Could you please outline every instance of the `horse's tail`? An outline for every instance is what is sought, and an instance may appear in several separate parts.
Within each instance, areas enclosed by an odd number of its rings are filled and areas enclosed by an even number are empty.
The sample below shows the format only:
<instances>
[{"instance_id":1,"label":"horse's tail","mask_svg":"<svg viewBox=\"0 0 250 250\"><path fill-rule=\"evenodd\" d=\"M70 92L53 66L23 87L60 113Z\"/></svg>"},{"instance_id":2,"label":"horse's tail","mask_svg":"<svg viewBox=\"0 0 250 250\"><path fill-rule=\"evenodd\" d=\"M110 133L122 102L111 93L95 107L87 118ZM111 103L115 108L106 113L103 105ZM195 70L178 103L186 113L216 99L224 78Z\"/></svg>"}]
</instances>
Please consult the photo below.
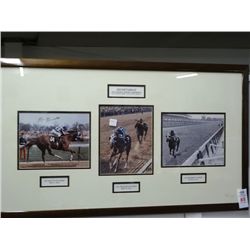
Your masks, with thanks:
<instances>
[{"instance_id":1,"label":"horse's tail","mask_svg":"<svg viewBox=\"0 0 250 250\"><path fill-rule=\"evenodd\" d=\"M32 146L36 144L36 140L31 140L29 141L25 144L23 148L28 148L28 149Z\"/></svg>"}]
</instances>

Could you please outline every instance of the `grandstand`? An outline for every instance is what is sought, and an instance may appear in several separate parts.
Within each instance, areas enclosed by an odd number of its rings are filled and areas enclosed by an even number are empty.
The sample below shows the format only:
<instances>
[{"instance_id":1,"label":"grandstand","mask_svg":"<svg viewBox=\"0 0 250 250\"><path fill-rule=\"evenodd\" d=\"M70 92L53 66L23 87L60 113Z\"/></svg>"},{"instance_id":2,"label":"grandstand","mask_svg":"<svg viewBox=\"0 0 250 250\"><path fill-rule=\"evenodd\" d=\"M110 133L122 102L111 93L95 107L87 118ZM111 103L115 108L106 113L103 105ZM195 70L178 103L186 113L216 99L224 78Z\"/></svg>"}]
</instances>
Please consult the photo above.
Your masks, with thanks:
<instances>
[{"instance_id":1,"label":"grandstand","mask_svg":"<svg viewBox=\"0 0 250 250\"><path fill-rule=\"evenodd\" d=\"M100 106L100 115L101 117L112 116L130 114L137 113L152 112L152 107L144 106L124 106L120 105L114 106L110 105L108 106Z\"/></svg>"},{"instance_id":2,"label":"grandstand","mask_svg":"<svg viewBox=\"0 0 250 250\"><path fill-rule=\"evenodd\" d=\"M211 122L218 121L222 122L223 120L224 119L207 117L205 115L201 115L200 118L195 118L193 117L189 114L178 114L164 113L162 116L162 122L163 128L174 127L184 126L193 125L198 125L207 122Z\"/></svg>"}]
</instances>

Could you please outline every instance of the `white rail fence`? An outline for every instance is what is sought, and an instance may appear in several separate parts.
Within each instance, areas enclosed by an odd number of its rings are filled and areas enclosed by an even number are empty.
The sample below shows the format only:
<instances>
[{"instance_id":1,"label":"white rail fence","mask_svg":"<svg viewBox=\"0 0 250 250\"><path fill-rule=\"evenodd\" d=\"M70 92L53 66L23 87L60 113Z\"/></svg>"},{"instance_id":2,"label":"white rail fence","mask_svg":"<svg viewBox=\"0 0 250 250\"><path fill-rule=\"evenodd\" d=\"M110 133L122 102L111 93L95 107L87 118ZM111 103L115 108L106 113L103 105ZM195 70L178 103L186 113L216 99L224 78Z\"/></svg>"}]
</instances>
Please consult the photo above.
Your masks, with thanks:
<instances>
[{"instance_id":1,"label":"white rail fence","mask_svg":"<svg viewBox=\"0 0 250 250\"><path fill-rule=\"evenodd\" d=\"M222 135L224 130L224 126L222 126L207 140L199 147L199 149L194 152L187 160L182 163L182 166L202 165L205 165L205 161L208 160L213 160L220 159L225 156L212 156L216 153L216 149L220 147L224 148L224 140L223 143L220 145L218 145L218 143ZM203 157L206 156L206 158Z\"/></svg>"}]
</instances>

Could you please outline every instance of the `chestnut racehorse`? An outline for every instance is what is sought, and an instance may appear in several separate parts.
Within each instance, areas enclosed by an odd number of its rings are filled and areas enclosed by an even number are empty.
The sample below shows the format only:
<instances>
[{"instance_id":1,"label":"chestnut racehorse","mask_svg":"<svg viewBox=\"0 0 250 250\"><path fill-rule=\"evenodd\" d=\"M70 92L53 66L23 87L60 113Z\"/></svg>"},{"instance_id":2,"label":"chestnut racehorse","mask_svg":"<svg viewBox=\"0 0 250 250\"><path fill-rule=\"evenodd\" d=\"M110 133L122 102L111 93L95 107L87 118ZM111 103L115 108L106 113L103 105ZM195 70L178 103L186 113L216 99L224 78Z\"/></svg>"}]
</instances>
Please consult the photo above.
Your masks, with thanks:
<instances>
[{"instance_id":1,"label":"chestnut racehorse","mask_svg":"<svg viewBox=\"0 0 250 250\"><path fill-rule=\"evenodd\" d=\"M71 153L70 157L70 161L72 161L73 157L73 153L77 153L69 148L71 142L75 140L78 136L78 132L76 131L68 131L68 134L62 135L59 139L59 141L60 142L56 143L53 136L47 135L42 135L35 138L30 139L28 143L24 147L27 148L27 161L29 161L29 151L32 146L35 145L41 150L42 154L42 159L45 165L45 157L46 149L50 155L56 157L60 159L62 159L61 157L57 155L52 153L52 149L66 151Z\"/></svg>"}]
</instances>

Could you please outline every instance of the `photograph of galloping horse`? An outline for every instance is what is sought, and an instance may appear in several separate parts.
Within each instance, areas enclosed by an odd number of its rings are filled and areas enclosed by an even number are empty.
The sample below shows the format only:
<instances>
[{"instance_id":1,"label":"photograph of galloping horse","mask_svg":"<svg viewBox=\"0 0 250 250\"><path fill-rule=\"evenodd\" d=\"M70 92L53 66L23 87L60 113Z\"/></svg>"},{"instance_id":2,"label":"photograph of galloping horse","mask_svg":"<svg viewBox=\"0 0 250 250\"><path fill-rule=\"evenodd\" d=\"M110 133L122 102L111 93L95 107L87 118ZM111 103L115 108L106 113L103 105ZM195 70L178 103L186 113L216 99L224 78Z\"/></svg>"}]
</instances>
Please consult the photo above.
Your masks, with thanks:
<instances>
[{"instance_id":1,"label":"photograph of galloping horse","mask_svg":"<svg viewBox=\"0 0 250 250\"><path fill-rule=\"evenodd\" d=\"M100 138L99 151L99 175L144 175L153 173L153 106L147 105L99 105L99 134Z\"/></svg>"},{"instance_id":2,"label":"photograph of galloping horse","mask_svg":"<svg viewBox=\"0 0 250 250\"><path fill-rule=\"evenodd\" d=\"M110 139L110 147L112 150L109 161L109 167L111 171L114 167L114 173L117 173L119 164L120 164L120 160L123 153L127 154L126 155L125 163L124 168L125 170L128 166L128 161L129 155L131 148L132 143L130 135L124 135L124 139L122 134L118 132L118 130L123 128L119 128L110 136L109 141Z\"/></svg>"},{"instance_id":3,"label":"photograph of galloping horse","mask_svg":"<svg viewBox=\"0 0 250 250\"><path fill-rule=\"evenodd\" d=\"M175 159L176 157L176 153L178 152L180 143L180 139L177 135L176 137L175 134L174 130L171 130L169 135L166 136L166 142L168 143L169 151L169 155L172 155Z\"/></svg>"},{"instance_id":4,"label":"photograph of galloping horse","mask_svg":"<svg viewBox=\"0 0 250 250\"><path fill-rule=\"evenodd\" d=\"M48 135L42 135L31 139L25 146L27 150L27 161L29 161L29 154L30 148L34 145L35 145L40 149L42 154L41 156L44 163L45 165L45 156L46 150L50 155L58 158L59 159L63 160L63 158L55 154L53 154L52 149L66 151L71 153L70 158L69 160L72 161L73 159L73 154L77 153L69 147L71 142L76 140L78 133L77 131L68 131L68 134L61 135L59 139L59 142L57 143L53 140L50 139L54 137L52 137Z\"/></svg>"},{"instance_id":5,"label":"photograph of galloping horse","mask_svg":"<svg viewBox=\"0 0 250 250\"><path fill-rule=\"evenodd\" d=\"M144 140L146 139L147 131L148 131L148 127L147 123L143 122L143 121L142 117L140 120L136 122L135 126L136 130L137 138L140 144L141 144L144 138Z\"/></svg>"},{"instance_id":6,"label":"photograph of galloping horse","mask_svg":"<svg viewBox=\"0 0 250 250\"><path fill-rule=\"evenodd\" d=\"M82 168L90 168L90 112L34 112L20 111L18 114L18 124L19 146L18 169L49 169Z\"/></svg>"},{"instance_id":7,"label":"photograph of galloping horse","mask_svg":"<svg viewBox=\"0 0 250 250\"><path fill-rule=\"evenodd\" d=\"M193 113L162 113L161 121L162 127L162 167L175 167L198 166L225 166L225 120L226 122L225 113Z\"/></svg>"}]
</instances>

